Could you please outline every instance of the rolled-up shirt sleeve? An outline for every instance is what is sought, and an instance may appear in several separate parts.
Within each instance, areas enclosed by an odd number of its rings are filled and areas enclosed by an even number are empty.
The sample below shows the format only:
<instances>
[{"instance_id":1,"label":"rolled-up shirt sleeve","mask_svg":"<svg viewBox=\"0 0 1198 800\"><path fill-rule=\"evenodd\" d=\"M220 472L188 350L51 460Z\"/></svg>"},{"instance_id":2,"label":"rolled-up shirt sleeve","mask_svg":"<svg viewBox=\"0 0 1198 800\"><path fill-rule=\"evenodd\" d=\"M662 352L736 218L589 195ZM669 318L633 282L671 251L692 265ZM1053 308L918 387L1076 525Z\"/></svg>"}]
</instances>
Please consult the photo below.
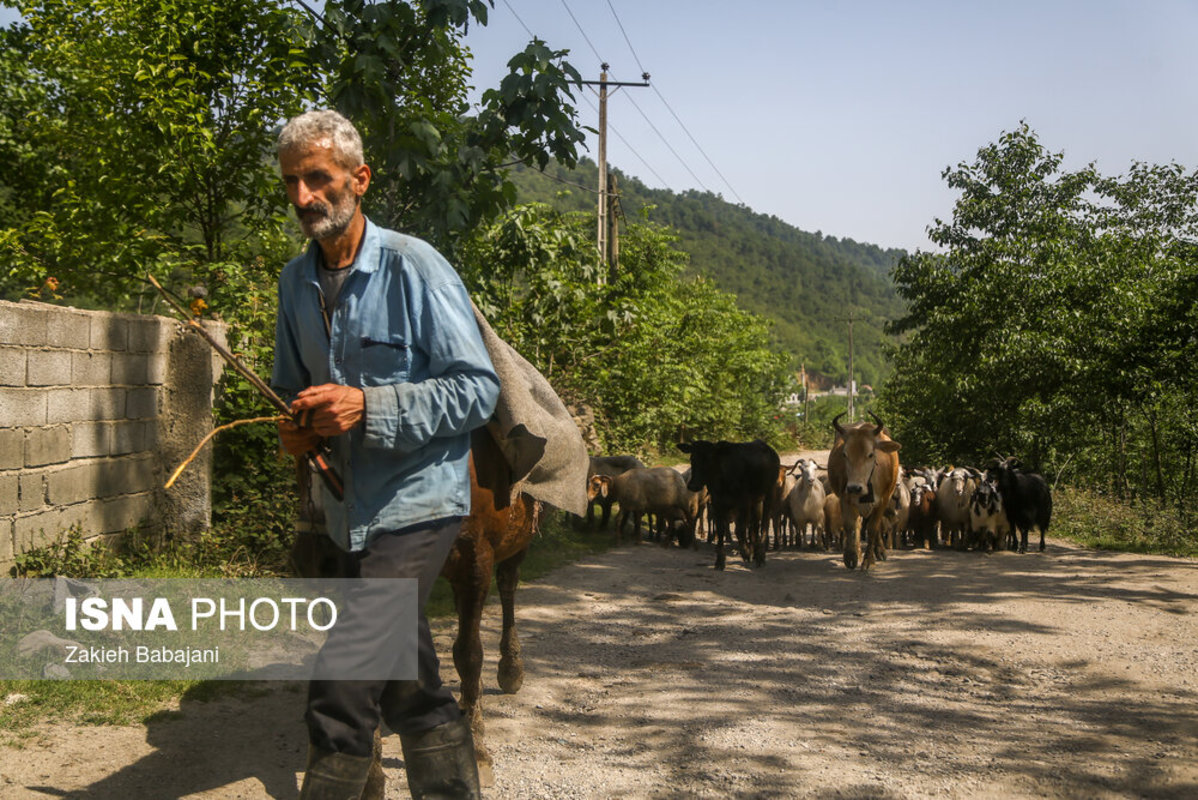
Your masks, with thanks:
<instances>
[{"instance_id":1,"label":"rolled-up shirt sleeve","mask_svg":"<svg viewBox=\"0 0 1198 800\"><path fill-rule=\"evenodd\" d=\"M494 412L499 394L499 382L477 327L468 295L460 282L450 282L430 290L424 295L414 322L417 328L415 338L427 348L429 377L419 381L363 387L366 407L364 445L373 448L391 448L409 451L421 448L433 438L459 435L485 424Z\"/></svg>"},{"instance_id":2,"label":"rolled-up shirt sleeve","mask_svg":"<svg viewBox=\"0 0 1198 800\"><path fill-rule=\"evenodd\" d=\"M294 309L290 306L288 294L284 289L282 279L280 279L280 306L276 321L276 329L273 366L270 386L286 402L290 402L298 393L311 384L311 380L307 370L303 364L294 327Z\"/></svg>"}]
</instances>

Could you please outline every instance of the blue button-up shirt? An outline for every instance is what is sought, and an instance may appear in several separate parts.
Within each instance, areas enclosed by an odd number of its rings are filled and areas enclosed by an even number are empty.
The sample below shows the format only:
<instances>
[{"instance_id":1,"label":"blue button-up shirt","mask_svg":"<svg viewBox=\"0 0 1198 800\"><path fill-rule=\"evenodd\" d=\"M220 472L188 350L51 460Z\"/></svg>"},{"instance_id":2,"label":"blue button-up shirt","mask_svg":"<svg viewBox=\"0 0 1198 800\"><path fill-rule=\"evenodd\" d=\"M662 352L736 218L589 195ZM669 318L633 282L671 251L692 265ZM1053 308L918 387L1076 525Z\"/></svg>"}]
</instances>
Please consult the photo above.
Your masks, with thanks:
<instances>
[{"instance_id":1,"label":"blue button-up shirt","mask_svg":"<svg viewBox=\"0 0 1198 800\"><path fill-rule=\"evenodd\" d=\"M466 290L456 272L434 248L419 239L383 229L367 220L363 243L330 316L328 332L321 311L322 295L317 275L319 250L315 242L281 271L272 387L287 400L308 386L332 383L362 388L365 396L365 423L331 440L332 462L345 484L344 502L336 502L319 481L329 535L345 550L359 551L378 535L422 522L470 513L468 463L470 431L489 420L499 395L499 382L479 333Z\"/></svg>"}]
</instances>

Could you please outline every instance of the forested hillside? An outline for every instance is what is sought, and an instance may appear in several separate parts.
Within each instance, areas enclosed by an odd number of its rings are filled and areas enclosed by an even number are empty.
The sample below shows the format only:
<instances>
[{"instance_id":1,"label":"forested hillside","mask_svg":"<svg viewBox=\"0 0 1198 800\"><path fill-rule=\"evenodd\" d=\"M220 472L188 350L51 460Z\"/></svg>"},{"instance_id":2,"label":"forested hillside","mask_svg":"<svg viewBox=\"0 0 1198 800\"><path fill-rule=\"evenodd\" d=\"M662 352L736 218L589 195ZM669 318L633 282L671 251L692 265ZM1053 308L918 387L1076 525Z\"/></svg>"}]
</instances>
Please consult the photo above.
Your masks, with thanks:
<instances>
[{"instance_id":1,"label":"forested hillside","mask_svg":"<svg viewBox=\"0 0 1198 800\"><path fill-rule=\"evenodd\" d=\"M876 385L889 370L883 351L883 323L901 315L903 307L888 273L904 252L802 231L781 220L729 202L709 192L689 191L683 194L649 188L636 179L611 168L617 177L623 214L634 219L647 212L649 221L675 228L680 238L679 247L691 256L690 271L710 276L722 288L735 293L741 307L772 319L778 345L794 356L794 363L843 382L848 372L849 341L848 316L854 316L855 367L859 381ZM514 176L522 202L537 200L551 203L560 209L595 212L595 193L582 187L597 187L596 163L584 160L574 171L552 163L543 174L531 169L517 170Z\"/></svg>"}]
</instances>

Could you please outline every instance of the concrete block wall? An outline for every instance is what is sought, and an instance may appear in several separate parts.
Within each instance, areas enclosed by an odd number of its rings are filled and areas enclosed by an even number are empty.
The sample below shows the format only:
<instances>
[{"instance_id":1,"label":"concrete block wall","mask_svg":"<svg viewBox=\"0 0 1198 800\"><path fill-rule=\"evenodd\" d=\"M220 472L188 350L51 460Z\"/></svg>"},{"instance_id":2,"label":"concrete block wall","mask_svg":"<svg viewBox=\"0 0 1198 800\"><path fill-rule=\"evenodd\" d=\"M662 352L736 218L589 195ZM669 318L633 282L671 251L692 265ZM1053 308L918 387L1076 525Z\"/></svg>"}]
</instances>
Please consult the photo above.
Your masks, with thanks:
<instances>
[{"instance_id":1,"label":"concrete block wall","mask_svg":"<svg viewBox=\"0 0 1198 800\"><path fill-rule=\"evenodd\" d=\"M38 303L0 301L0 568L11 564L15 555L54 541L63 531L77 524L90 539L132 528L188 534L210 526L210 456L207 452L193 463L168 493L161 488L167 477L212 427L212 395L222 364L202 338L171 318L80 310ZM208 328L223 340L223 327L211 322Z\"/></svg>"}]
</instances>

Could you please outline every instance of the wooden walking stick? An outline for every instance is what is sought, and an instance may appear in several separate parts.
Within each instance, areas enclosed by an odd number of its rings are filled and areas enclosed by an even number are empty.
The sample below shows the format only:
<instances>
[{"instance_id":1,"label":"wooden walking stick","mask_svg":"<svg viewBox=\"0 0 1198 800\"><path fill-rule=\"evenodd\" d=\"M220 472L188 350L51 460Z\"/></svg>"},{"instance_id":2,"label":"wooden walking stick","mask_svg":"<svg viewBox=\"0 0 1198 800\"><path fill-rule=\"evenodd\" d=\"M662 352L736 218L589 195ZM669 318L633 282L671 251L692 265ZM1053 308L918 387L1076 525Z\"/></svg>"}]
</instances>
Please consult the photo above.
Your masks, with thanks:
<instances>
[{"instance_id":1,"label":"wooden walking stick","mask_svg":"<svg viewBox=\"0 0 1198 800\"><path fill-rule=\"evenodd\" d=\"M169 294L151 274L147 273L148 280L154 286L180 318L194 330L198 332L204 339L234 370L248 381L273 406L285 417L301 427L305 427L299 417L291 412L290 407L256 374L242 363L239 359L212 336L203 325ZM326 486L338 502L344 499L344 490L342 482L336 471L328 462L324 453L317 449L312 449L305 453L303 457L311 469L320 475Z\"/></svg>"}]
</instances>

